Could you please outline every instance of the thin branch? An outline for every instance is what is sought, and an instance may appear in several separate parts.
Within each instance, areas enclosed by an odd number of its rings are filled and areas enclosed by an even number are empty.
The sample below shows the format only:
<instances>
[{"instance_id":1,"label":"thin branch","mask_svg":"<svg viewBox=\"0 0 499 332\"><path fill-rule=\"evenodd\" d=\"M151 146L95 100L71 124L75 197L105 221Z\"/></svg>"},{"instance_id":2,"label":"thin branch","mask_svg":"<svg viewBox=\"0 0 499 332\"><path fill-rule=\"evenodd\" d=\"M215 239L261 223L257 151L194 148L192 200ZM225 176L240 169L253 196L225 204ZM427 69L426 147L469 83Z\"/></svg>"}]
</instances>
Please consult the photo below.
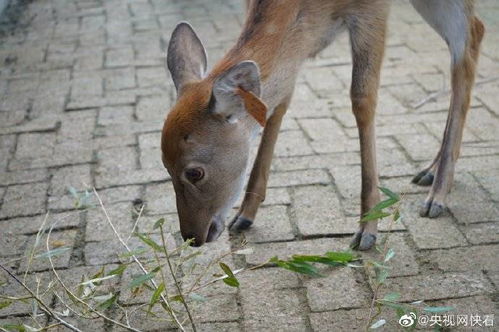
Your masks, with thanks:
<instances>
[{"instance_id":1,"label":"thin branch","mask_svg":"<svg viewBox=\"0 0 499 332\"><path fill-rule=\"evenodd\" d=\"M129 243L128 242L134 233L135 229L136 229L141 216L144 208L144 205L142 205L140 210L136 219L136 221L133 226L129 236L128 237L125 242Z\"/></svg>"},{"instance_id":2,"label":"thin branch","mask_svg":"<svg viewBox=\"0 0 499 332\"><path fill-rule=\"evenodd\" d=\"M173 269L171 263L163 231L163 227L164 226L160 225L160 231L161 239L164 251L170 272L172 276L179 295L181 297L183 305L186 310L189 319L193 330L195 332L197 331L194 321L186 301L179 284L176 277L176 274Z\"/></svg>"},{"instance_id":3,"label":"thin branch","mask_svg":"<svg viewBox=\"0 0 499 332\"><path fill-rule=\"evenodd\" d=\"M61 285L68 294L78 302L84 306L90 311L94 313L100 317L114 324L129 330L136 332L141 332L141 331L132 327L125 325L120 322L108 317L97 310L93 308L87 303L82 300L78 297L69 289L66 286L55 269L52 259L51 255L48 255L48 257L52 271L60 285ZM50 251L50 247L49 242L52 231L57 222L56 220L51 226L48 232L46 242L46 249L48 253Z\"/></svg>"},{"instance_id":4,"label":"thin branch","mask_svg":"<svg viewBox=\"0 0 499 332\"><path fill-rule=\"evenodd\" d=\"M20 280L9 270L1 264L0 263L0 268L2 269L18 283L40 304L42 310L62 324L68 328L73 331L79 332L83 332L66 321L65 321L52 311L41 299L37 297L25 283Z\"/></svg>"},{"instance_id":5,"label":"thin branch","mask_svg":"<svg viewBox=\"0 0 499 332\"><path fill-rule=\"evenodd\" d=\"M114 233L118 239L128 252L131 253L132 251L126 243L119 234L116 229L114 225L111 221L106 209L105 208L101 199L95 188L92 188L98 200L101 207L105 214L106 218ZM175 323L181 331L185 331L185 330L181 323L178 319L168 300L161 294L160 296L164 304L167 308L169 313L173 319ZM131 257L140 268L144 274L148 274L148 272L143 265L134 254ZM158 288L157 284L153 278L150 281L156 290Z\"/></svg>"}]
</instances>

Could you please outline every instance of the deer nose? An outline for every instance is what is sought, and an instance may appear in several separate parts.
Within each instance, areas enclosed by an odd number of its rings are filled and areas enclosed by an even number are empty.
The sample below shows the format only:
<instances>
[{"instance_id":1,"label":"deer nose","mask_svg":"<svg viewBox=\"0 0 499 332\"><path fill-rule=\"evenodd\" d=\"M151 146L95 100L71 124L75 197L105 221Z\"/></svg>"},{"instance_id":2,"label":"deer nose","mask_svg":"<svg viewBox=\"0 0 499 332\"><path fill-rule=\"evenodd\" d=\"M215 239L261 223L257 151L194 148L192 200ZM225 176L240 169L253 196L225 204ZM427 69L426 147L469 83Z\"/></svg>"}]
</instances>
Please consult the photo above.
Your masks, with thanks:
<instances>
[{"instance_id":1,"label":"deer nose","mask_svg":"<svg viewBox=\"0 0 499 332\"><path fill-rule=\"evenodd\" d=\"M184 241L190 240L192 241L190 245L194 247L199 247L204 244L205 241L201 239L192 233L182 233L182 237Z\"/></svg>"}]
</instances>

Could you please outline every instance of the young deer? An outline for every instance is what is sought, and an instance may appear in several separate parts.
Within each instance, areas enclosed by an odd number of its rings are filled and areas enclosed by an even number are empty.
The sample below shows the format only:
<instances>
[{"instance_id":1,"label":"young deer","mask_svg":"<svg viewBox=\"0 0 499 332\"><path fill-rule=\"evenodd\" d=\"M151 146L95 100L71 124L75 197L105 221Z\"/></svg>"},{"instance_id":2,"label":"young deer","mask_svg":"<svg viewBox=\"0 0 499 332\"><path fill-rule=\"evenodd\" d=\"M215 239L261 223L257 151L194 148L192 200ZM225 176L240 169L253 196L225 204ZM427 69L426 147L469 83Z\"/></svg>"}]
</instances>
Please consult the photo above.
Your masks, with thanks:
<instances>
[{"instance_id":1,"label":"young deer","mask_svg":"<svg viewBox=\"0 0 499 332\"><path fill-rule=\"evenodd\" d=\"M378 175L376 163L374 118L390 0L255 0L249 2L247 19L237 43L210 72L206 74L207 62L204 47L189 24L181 23L174 29L168 48L167 63L177 90L178 99L165 121L162 136L162 160L171 176L175 191L181 232L184 239L194 238L197 245L216 240L224 228L224 221L242 190L251 142L263 126L262 137L241 208L229 226L233 230L242 230L250 227L264 198L270 165L282 118L290 102L299 68L305 59L312 57L329 45L340 30L346 29L350 36L353 65L352 83L350 93L353 111L358 125L362 167L361 216L379 202ZM448 117L441 148L433 162L415 177L413 183L432 186L419 214L433 218L439 216L444 209L445 198L452 184L455 164L459 153L465 119L469 107L480 43L484 33L483 23L474 16L473 0L410 0L414 7L447 43L451 54L452 94ZM352 247L364 250L371 248L376 241L377 221L371 221L360 226L352 241Z\"/></svg>"}]
</instances>

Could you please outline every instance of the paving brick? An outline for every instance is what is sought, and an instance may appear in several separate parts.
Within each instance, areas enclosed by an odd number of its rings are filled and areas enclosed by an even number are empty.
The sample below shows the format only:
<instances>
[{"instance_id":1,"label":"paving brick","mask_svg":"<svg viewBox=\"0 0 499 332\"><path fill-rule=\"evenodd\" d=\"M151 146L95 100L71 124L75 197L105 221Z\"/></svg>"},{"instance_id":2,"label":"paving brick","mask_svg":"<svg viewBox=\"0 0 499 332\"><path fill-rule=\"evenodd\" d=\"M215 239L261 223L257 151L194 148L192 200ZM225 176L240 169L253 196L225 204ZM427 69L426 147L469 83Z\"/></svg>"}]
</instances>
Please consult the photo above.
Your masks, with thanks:
<instances>
[{"instance_id":1,"label":"paving brick","mask_svg":"<svg viewBox=\"0 0 499 332\"><path fill-rule=\"evenodd\" d=\"M308 155L313 154L313 151L302 132L292 130L294 131L287 131L280 133L275 149L274 155L286 157L287 156Z\"/></svg>"},{"instance_id":2,"label":"paving brick","mask_svg":"<svg viewBox=\"0 0 499 332\"><path fill-rule=\"evenodd\" d=\"M164 119L165 119L170 106L171 106L169 98L166 96L153 96L151 97L146 97L139 99L136 109L136 115L139 120L152 120L161 121L161 126Z\"/></svg>"},{"instance_id":3,"label":"paving brick","mask_svg":"<svg viewBox=\"0 0 499 332\"><path fill-rule=\"evenodd\" d=\"M60 168L53 171L51 179L51 184L49 194L55 196L66 194L69 192L69 188L73 188L78 191L87 188L92 185L91 172L90 165L77 165L75 166L69 166Z\"/></svg>"},{"instance_id":4,"label":"paving brick","mask_svg":"<svg viewBox=\"0 0 499 332\"><path fill-rule=\"evenodd\" d=\"M349 268L339 267L323 273L327 273L327 278L314 278L303 281L307 291L307 298L312 312L317 311L334 310L342 308L352 308L364 306L368 304L370 295L361 282L356 280L353 270Z\"/></svg>"},{"instance_id":5,"label":"paving brick","mask_svg":"<svg viewBox=\"0 0 499 332\"><path fill-rule=\"evenodd\" d=\"M176 212L176 205L175 196L172 184L169 182L165 184L161 183L161 184L150 185L146 187L145 196L146 209L147 213L152 214L172 213Z\"/></svg>"},{"instance_id":6,"label":"paving brick","mask_svg":"<svg viewBox=\"0 0 499 332\"><path fill-rule=\"evenodd\" d=\"M331 186L307 186L294 189L293 197L294 204L292 210L295 216L296 224L301 235L306 236L310 236L324 234L340 234L345 232L349 233L349 225L346 225L344 216L342 214L339 200Z\"/></svg>"},{"instance_id":7,"label":"paving brick","mask_svg":"<svg viewBox=\"0 0 499 332\"><path fill-rule=\"evenodd\" d=\"M117 172L110 174L108 173L96 176L96 188L102 188L114 186L119 186L139 184L144 184L152 182L163 182L170 179L168 173L163 169L151 169L147 170L134 170Z\"/></svg>"},{"instance_id":8,"label":"paving brick","mask_svg":"<svg viewBox=\"0 0 499 332\"><path fill-rule=\"evenodd\" d=\"M27 242L25 250L25 256L27 259L21 261L19 271L23 272L27 270L31 272L34 271L40 271L47 270L51 268L49 261L48 256L43 254L47 252L46 241L47 241L48 233L46 233L41 235L37 245L36 235L31 235ZM53 254L51 257L54 267L55 268L65 268L69 267L69 262L73 247L75 242L76 232L75 230L62 230L64 231L53 232L50 234L49 243L49 247L51 251L59 248L64 251L57 254ZM31 257L31 253L33 253L33 258L30 265L29 261L29 257Z\"/></svg>"},{"instance_id":9,"label":"paving brick","mask_svg":"<svg viewBox=\"0 0 499 332\"><path fill-rule=\"evenodd\" d=\"M104 107L100 109L99 114L98 120L98 124L104 126L108 125L113 124L125 123L133 121L134 110L132 106L122 105L124 106L114 106Z\"/></svg>"},{"instance_id":10,"label":"paving brick","mask_svg":"<svg viewBox=\"0 0 499 332\"><path fill-rule=\"evenodd\" d=\"M25 184L9 186L4 194L2 208L0 212L0 218L39 214L45 212L45 206L47 189L48 185L45 183L37 183L35 184Z\"/></svg>"},{"instance_id":11,"label":"paving brick","mask_svg":"<svg viewBox=\"0 0 499 332\"><path fill-rule=\"evenodd\" d=\"M33 158L49 156L53 153L53 147L56 139L55 134L51 133L27 133L19 136L17 146L16 154L16 158Z\"/></svg>"},{"instance_id":12,"label":"paving brick","mask_svg":"<svg viewBox=\"0 0 499 332\"><path fill-rule=\"evenodd\" d=\"M318 170L303 170L298 171L282 172L274 173L270 174L270 179L268 185L270 187L280 187L301 185L318 184L329 184L330 182L327 173L323 170L316 169Z\"/></svg>"},{"instance_id":13,"label":"paving brick","mask_svg":"<svg viewBox=\"0 0 499 332\"><path fill-rule=\"evenodd\" d=\"M137 162L136 157L137 153L135 147L112 147L114 148L105 149L98 152L99 165L97 169L98 174L104 174L108 173L115 174L118 172L130 171L136 169Z\"/></svg>"},{"instance_id":14,"label":"paving brick","mask_svg":"<svg viewBox=\"0 0 499 332\"><path fill-rule=\"evenodd\" d=\"M56 213L52 213L47 216L45 214L27 217L18 217L0 221L0 224L4 233L9 235L14 234L18 235L23 234L36 234L40 229L45 219L47 219L45 223L45 228L48 228L54 225L53 230L77 227L81 221L80 217L81 211L71 211L73 212Z\"/></svg>"},{"instance_id":15,"label":"paving brick","mask_svg":"<svg viewBox=\"0 0 499 332\"><path fill-rule=\"evenodd\" d=\"M476 271L480 270L491 271L497 271L499 268L494 262L499 253L499 245L488 245L486 246L476 246L450 249L446 250L435 250L430 253L428 260L437 264L438 268L444 271L465 271L472 270Z\"/></svg>"},{"instance_id":16,"label":"paving brick","mask_svg":"<svg viewBox=\"0 0 499 332\"><path fill-rule=\"evenodd\" d=\"M475 295L487 294L493 292L491 285L482 272L453 272L442 274L434 274L415 276L392 278L388 279L386 285L386 289L382 290L381 296L389 292L399 292L401 295L400 301L415 301L423 299L428 300L437 300L449 298L449 297L456 298Z\"/></svg>"},{"instance_id":17,"label":"paving brick","mask_svg":"<svg viewBox=\"0 0 499 332\"><path fill-rule=\"evenodd\" d=\"M36 169L32 170L24 170L9 172L4 172L0 173L0 185L6 186L8 185L19 184L36 182L45 181L48 177L48 173L47 169Z\"/></svg>"},{"instance_id":18,"label":"paving brick","mask_svg":"<svg viewBox=\"0 0 499 332\"><path fill-rule=\"evenodd\" d=\"M498 204L491 201L488 196L480 187L474 178L470 174L462 173L455 176L454 187L448 198L449 202L448 204L449 208L459 223L467 224L479 222L492 221L499 221L499 208Z\"/></svg>"},{"instance_id":19,"label":"paving brick","mask_svg":"<svg viewBox=\"0 0 499 332\"><path fill-rule=\"evenodd\" d=\"M132 47L129 46L125 46L121 48L111 49L106 52L106 58L105 65L109 68L114 67L118 67L127 66L132 64L134 59L134 53Z\"/></svg>"},{"instance_id":20,"label":"paving brick","mask_svg":"<svg viewBox=\"0 0 499 332\"><path fill-rule=\"evenodd\" d=\"M111 227L108 222L106 215L102 209L99 207L95 209L89 210L86 217L86 241L98 241L111 240L116 237ZM117 203L115 204L105 206L106 211L117 232L124 238L128 238L132 231L133 225L135 218L132 218L132 203Z\"/></svg>"},{"instance_id":21,"label":"paving brick","mask_svg":"<svg viewBox=\"0 0 499 332\"><path fill-rule=\"evenodd\" d=\"M245 238L250 242L254 243L275 241L290 240L294 238L292 227L287 212L287 208L284 206L271 206L260 208L256 221L252 226L245 234Z\"/></svg>"},{"instance_id":22,"label":"paving brick","mask_svg":"<svg viewBox=\"0 0 499 332\"><path fill-rule=\"evenodd\" d=\"M499 223L482 223L470 225L465 225L460 227L463 233L469 242L473 244L481 244L492 243L497 242L497 234L499 234Z\"/></svg>"},{"instance_id":23,"label":"paving brick","mask_svg":"<svg viewBox=\"0 0 499 332\"><path fill-rule=\"evenodd\" d=\"M452 220L451 216L442 216L438 218L425 218L419 216L419 208L423 201L423 197L419 196L407 196L406 200L402 205L401 212L403 224L408 228L412 238L416 244L418 248L423 249L449 248L453 247L467 245L466 240Z\"/></svg>"}]
</instances>

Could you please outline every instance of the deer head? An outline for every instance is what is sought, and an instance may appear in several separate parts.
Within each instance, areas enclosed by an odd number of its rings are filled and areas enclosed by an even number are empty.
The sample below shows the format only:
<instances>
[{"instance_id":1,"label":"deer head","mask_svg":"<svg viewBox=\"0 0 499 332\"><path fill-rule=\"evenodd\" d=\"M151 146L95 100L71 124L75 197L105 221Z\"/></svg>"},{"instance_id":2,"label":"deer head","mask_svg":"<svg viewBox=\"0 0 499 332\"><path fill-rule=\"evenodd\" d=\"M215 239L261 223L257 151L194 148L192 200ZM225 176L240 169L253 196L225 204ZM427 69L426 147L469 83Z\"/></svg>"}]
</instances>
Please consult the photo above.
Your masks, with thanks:
<instances>
[{"instance_id":1,"label":"deer head","mask_svg":"<svg viewBox=\"0 0 499 332\"><path fill-rule=\"evenodd\" d=\"M181 232L184 239L194 239L194 245L200 246L204 243L216 240L223 230L226 217L240 194L243 187L251 139L259 127L265 124L266 108L259 98L260 94L260 78L258 66L253 61L243 61L233 64L228 62L222 63L210 74L206 75L207 60L205 49L190 25L182 22L173 30L168 49L167 64L177 91L177 100L167 117L163 126L161 146L163 163L171 176L175 191Z\"/></svg>"}]
</instances>

